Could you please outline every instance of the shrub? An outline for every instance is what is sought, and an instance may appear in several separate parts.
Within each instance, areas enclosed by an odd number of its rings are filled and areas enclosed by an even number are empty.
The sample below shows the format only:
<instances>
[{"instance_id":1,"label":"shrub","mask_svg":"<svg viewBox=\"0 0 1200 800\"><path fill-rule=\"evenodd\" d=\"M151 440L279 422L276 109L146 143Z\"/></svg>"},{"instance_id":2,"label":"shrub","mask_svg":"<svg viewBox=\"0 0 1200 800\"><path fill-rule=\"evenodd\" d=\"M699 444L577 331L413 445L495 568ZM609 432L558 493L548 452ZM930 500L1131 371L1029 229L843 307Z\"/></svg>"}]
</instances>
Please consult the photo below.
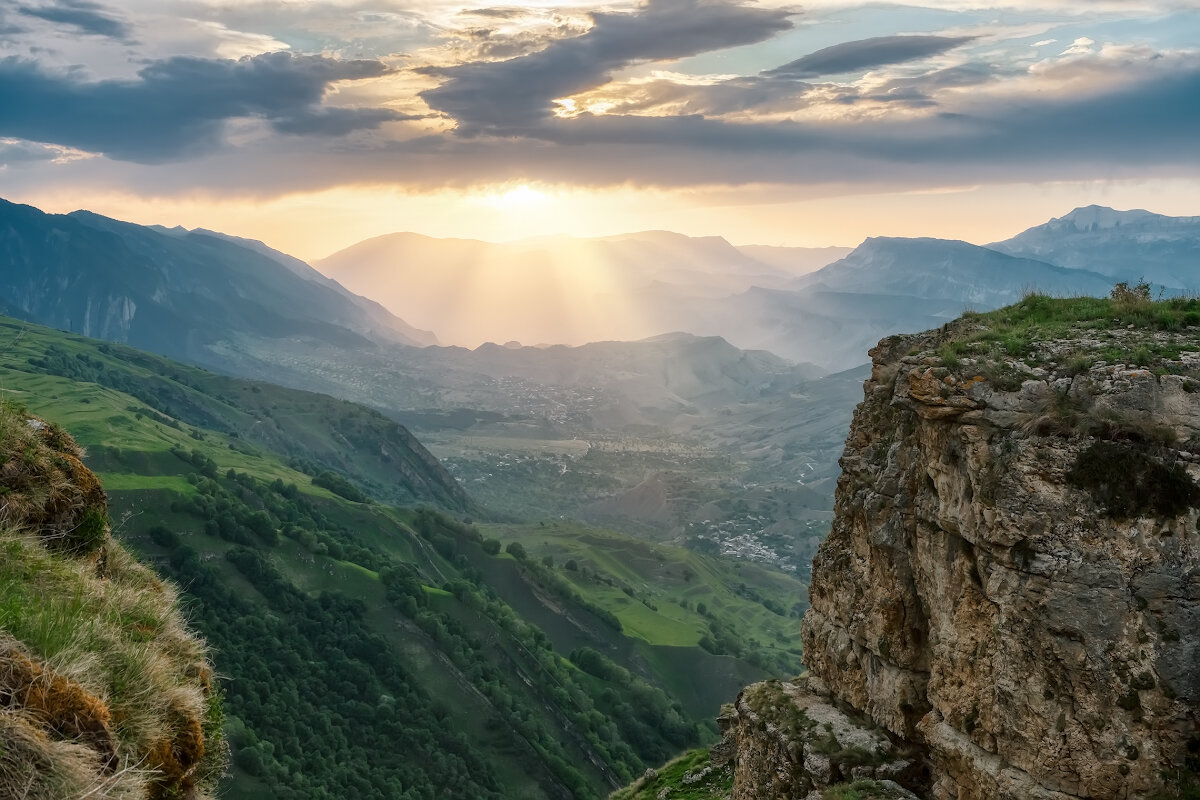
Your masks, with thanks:
<instances>
[{"instance_id":1,"label":"shrub","mask_svg":"<svg viewBox=\"0 0 1200 800\"><path fill-rule=\"evenodd\" d=\"M1127 309L1140 307L1148 304L1152 301L1150 284L1143 280L1139 281L1131 287L1128 282L1123 281L1116 283L1110 293L1110 299Z\"/></svg>"},{"instance_id":2,"label":"shrub","mask_svg":"<svg viewBox=\"0 0 1200 800\"><path fill-rule=\"evenodd\" d=\"M1112 519L1123 520L1151 514L1160 518L1176 517L1191 507L1200 506L1200 489L1179 463L1167 465L1153 455L1147 445L1129 442L1098 441L1081 453L1067 476L1068 483L1089 493L1104 509L1106 515Z\"/></svg>"}]
</instances>

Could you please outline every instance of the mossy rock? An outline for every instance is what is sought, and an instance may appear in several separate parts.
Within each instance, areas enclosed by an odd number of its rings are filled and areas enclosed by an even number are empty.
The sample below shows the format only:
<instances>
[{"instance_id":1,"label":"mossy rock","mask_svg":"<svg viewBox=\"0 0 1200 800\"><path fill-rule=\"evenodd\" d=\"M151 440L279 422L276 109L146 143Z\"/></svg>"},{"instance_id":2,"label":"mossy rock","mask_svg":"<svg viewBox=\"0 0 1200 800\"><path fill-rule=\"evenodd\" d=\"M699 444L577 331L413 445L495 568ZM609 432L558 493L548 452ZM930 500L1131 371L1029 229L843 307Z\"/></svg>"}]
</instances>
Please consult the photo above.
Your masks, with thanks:
<instances>
[{"instance_id":1,"label":"mossy rock","mask_svg":"<svg viewBox=\"0 0 1200 800\"><path fill-rule=\"evenodd\" d=\"M36 532L47 547L81 557L96 554L104 545L108 530L107 498L99 480L81 461L82 450L62 428L26 414L16 414L11 412L4 415L0 433L0 523Z\"/></svg>"}]
</instances>

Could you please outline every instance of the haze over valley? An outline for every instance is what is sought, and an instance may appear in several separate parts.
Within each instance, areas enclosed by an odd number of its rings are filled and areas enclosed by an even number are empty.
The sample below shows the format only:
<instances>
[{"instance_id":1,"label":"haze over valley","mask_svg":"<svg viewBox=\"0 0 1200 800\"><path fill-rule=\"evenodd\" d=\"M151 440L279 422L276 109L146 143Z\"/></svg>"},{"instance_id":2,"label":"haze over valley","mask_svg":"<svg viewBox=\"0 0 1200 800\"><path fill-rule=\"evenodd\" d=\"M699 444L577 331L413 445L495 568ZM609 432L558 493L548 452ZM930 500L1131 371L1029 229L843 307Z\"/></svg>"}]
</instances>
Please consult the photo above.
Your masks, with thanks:
<instances>
[{"instance_id":1,"label":"haze over valley","mask_svg":"<svg viewBox=\"0 0 1200 800\"><path fill-rule=\"evenodd\" d=\"M1200 275L1191 265L1200 241L1200 220L1087 206L987 247L940 239L869 238L853 250L768 249L735 248L719 237L697 239L661 232L591 240L552 239L505 245L398 234L365 242L319 262L327 277L303 262L255 242L208 231L141 227L82 212L59 217L5 202L4 311L33 321L127 343L222 371L330 394L374 407L414 431L484 509L515 522L559 517L582 520L704 552L751 559L806 576L813 551L828 526L845 428L860 396L868 349L883 337L937 327L963 313L1008 305L1033 290L1060 296L1106 295L1116 281L1135 283L1149 270L1158 294L1200 291ZM597 342L523 345L515 334L552 338L591 330ZM1068 265L1080 250L1115 254L1099 272ZM470 331L490 340L471 349L447 345ZM81 273L77 253L96 266ZM580 273L594 276L590 284L572 283ZM619 312L637 306L637 321Z\"/></svg>"}]
</instances>

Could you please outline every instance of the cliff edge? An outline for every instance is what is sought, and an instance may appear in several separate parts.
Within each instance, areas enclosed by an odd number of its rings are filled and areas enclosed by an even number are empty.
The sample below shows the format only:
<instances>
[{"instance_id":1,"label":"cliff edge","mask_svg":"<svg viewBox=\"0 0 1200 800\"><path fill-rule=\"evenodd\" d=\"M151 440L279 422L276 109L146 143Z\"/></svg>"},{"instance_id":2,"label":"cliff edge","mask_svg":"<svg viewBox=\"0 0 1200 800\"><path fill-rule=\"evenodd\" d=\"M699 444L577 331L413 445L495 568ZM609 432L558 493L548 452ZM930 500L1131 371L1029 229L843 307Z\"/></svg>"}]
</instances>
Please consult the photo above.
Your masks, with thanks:
<instances>
[{"instance_id":1,"label":"cliff edge","mask_svg":"<svg viewBox=\"0 0 1200 800\"><path fill-rule=\"evenodd\" d=\"M721 718L726 737L713 759L734 764L733 799L843 796L828 787L867 796L973 800L1072 800L1195 796L1200 747L1200 300L1150 302L1146 293L1118 287L1111 299L1027 297L1021 304L987 314L970 314L938 331L886 339L871 351L874 367L845 445L832 530L816 557L802 639L808 674L796 682L750 686Z\"/></svg>"},{"instance_id":2,"label":"cliff edge","mask_svg":"<svg viewBox=\"0 0 1200 800\"><path fill-rule=\"evenodd\" d=\"M221 736L220 702L203 644L185 628L174 591L110 538L105 494L97 478L80 462L81 451L64 431L0 399L0 797L31 800L207 798L224 770L226 749Z\"/></svg>"}]
</instances>

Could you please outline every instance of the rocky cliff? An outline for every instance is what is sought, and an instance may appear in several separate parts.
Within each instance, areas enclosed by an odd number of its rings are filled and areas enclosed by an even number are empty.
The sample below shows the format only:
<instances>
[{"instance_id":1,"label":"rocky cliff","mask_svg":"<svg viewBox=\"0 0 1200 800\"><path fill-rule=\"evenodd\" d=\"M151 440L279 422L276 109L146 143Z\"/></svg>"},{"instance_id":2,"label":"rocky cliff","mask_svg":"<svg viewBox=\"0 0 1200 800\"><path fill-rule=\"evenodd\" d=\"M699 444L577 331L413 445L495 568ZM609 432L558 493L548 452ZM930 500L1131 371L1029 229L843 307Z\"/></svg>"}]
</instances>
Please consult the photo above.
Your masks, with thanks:
<instances>
[{"instance_id":1,"label":"rocky cliff","mask_svg":"<svg viewBox=\"0 0 1200 800\"><path fill-rule=\"evenodd\" d=\"M734 800L817 796L839 782L859 780L859 796L921 796L938 800L1103 799L1193 796L1200 749L1200 372L1200 302L1150 303L1142 290L1104 300L1033 297L1000 312L968 316L936 332L884 340L872 352L873 370L847 439L832 531L816 557L802 642L809 673L797 683L751 686L723 716L723 758L735 765Z\"/></svg>"},{"instance_id":2,"label":"rocky cliff","mask_svg":"<svg viewBox=\"0 0 1200 800\"><path fill-rule=\"evenodd\" d=\"M95 475L80 463L81 451L64 431L0 399L0 797L46 800L69 798L117 798L127 800L207 797L224 770L226 746L222 743L220 702L203 644L185 628L175 593L110 538L105 494Z\"/></svg>"}]
</instances>

